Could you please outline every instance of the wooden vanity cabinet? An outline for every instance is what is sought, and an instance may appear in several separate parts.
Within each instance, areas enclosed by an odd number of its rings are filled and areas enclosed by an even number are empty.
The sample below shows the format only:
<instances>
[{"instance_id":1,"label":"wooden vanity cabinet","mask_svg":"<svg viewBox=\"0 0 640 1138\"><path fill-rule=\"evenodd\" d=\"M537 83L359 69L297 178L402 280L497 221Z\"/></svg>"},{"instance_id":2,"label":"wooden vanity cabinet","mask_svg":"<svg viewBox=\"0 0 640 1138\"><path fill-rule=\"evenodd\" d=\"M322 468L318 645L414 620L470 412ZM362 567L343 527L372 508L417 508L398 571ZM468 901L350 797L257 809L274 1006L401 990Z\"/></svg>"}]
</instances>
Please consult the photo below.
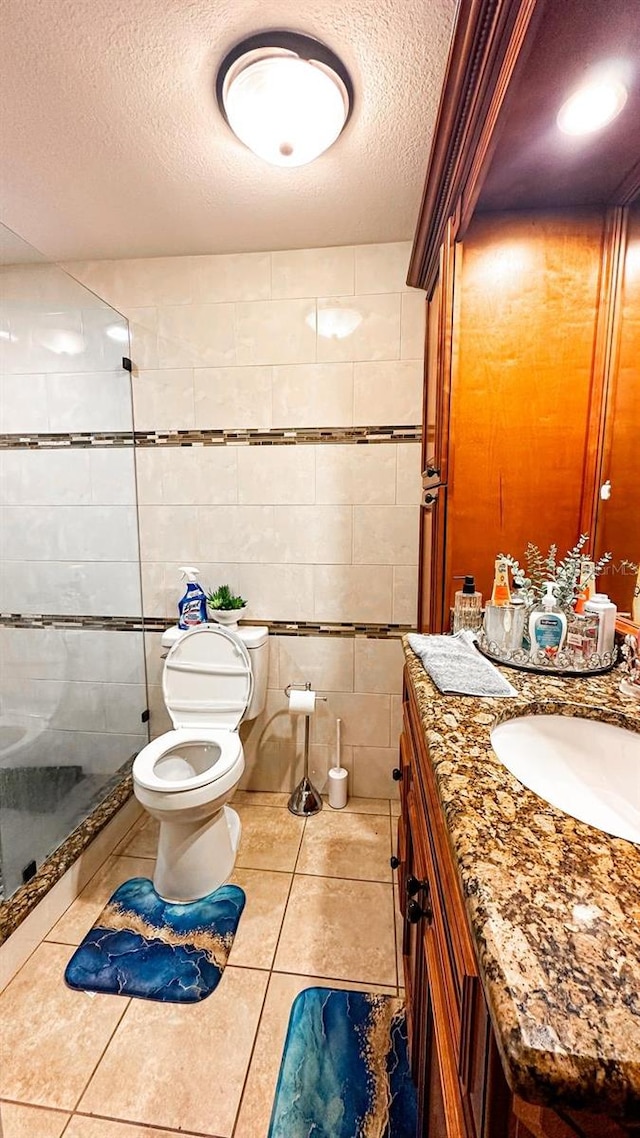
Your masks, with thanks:
<instances>
[{"instance_id":1,"label":"wooden vanity cabinet","mask_svg":"<svg viewBox=\"0 0 640 1138\"><path fill-rule=\"evenodd\" d=\"M412 689L405 684L400 758L402 811L398 823L398 882L403 925L403 954L412 1072L418 1088L419 1135L431 1138L505 1138L516 1133L511 1122L510 1095L499 1058L482 991L458 879L452 857Z\"/></svg>"},{"instance_id":2,"label":"wooden vanity cabinet","mask_svg":"<svg viewBox=\"0 0 640 1138\"><path fill-rule=\"evenodd\" d=\"M478 971L477 960L447 830L413 688L405 674L399 766L401 809L397 830L398 886L403 925L403 960L411 1066L418 1093L418 1138L625 1138L640 1134L640 1124L621 1124L612 1119L583 1112L559 1112L525 1102L511 1092L505 1076Z\"/></svg>"}]
</instances>

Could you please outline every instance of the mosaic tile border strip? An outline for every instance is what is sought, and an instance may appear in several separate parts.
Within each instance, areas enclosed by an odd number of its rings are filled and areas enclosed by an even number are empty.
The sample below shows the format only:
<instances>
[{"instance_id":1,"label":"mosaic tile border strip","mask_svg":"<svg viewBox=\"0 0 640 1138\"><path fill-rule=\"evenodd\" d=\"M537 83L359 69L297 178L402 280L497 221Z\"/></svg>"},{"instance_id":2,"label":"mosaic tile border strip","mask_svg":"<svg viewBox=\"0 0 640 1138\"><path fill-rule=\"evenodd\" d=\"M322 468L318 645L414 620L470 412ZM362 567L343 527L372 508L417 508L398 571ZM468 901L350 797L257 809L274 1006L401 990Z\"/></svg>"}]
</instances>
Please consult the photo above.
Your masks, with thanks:
<instances>
[{"instance_id":1,"label":"mosaic tile border strip","mask_svg":"<svg viewBox=\"0 0 640 1138\"><path fill-rule=\"evenodd\" d=\"M172 618L159 616L139 618L133 617L51 614L22 614L0 613L0 627L24 629L42 629L47 628L104 631L137 632L163 632L172 622ZM313 636L350 638L361 637L376 639L399 638L415 629L413 625L388 623L333 622L296 621L291 622L264 619L243 621L241 625L267 627L272 635L285 636Z\"/></svg>"},{"instance_id":2,"label":"mosaic tile border strip","mask_svg":"<svg viewBox=\"0 0 640 1138\"><path fill-rule=\"evenodd\" d=\"M21 886L8 898L0 903L0 945L8 938L64 874L77 860L80 855L134 793L130 771L135 756L131 756L112 776L110 789L105 786L105 796L67 838L39 866L35 875L25 884Z\"/></svg>"},{"instance_id":3,"label":"mosaic tile border strip","mask_svg":"<svg viewBox=\"0 0 640 1138\"><path fill-rule=\"evenodd\" d=\"M222 429L163 431L46 433L0 434L0 449L42 449L108 447L203 446L230 446L237 445L260 446L319 444L377 444L421 441L422 429L420 425L386 425L377 426L276 428L272 429Z\"/></svg>"}]
</instances>

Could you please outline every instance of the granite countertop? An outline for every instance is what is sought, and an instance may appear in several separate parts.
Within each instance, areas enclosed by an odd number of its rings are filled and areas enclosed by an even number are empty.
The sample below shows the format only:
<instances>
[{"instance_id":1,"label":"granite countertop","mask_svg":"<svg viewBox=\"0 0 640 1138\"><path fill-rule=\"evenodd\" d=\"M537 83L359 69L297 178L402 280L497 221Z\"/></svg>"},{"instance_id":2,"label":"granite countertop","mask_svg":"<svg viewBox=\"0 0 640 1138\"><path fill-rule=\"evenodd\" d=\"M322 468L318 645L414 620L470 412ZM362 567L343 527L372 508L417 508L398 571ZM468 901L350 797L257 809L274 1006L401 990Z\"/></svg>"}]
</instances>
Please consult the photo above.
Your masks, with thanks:
<instances>
[{"instance_id":1,"label":"granite countertop","mask_svg":"<svg viewBox=\"0 0 640 1138\"><path fill-rule=\"evenodd\" d=\"M499 761L490 744L490 731L497 718L538 711L580 713L580 706L600 709L599 718L619 721L620 712L640 727L640 703L619 692L620 669L602 677L569 679L502 669L519 694L510 699L446 696L439 693L405 640L406 666L415 691L476 948L479 967L506 1072L513 1089L526 1100L640 1118L640 846L606 834L563 813L521 785Z\"/></svg>"}]
</instances>

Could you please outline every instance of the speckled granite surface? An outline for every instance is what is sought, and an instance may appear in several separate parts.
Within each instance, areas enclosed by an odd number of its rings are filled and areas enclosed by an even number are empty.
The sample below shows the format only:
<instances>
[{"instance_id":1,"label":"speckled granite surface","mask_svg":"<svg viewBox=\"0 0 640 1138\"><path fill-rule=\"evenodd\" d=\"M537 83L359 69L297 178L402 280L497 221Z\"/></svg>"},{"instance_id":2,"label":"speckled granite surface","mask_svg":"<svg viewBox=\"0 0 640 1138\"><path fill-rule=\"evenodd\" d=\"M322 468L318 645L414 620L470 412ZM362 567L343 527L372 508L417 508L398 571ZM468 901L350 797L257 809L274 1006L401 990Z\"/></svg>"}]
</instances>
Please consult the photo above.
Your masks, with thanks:
<instances>
[{"instance_id":1,"label":"speckled granite surface","mask_svg":"<svg viewBox=\"0 0 640 1138\"><path fill-rule=\"evenodd\" d=\"M513 1089L527 1100L640 1118L640 846L608 836L551 806L523 786L504 768L490 746L490 730L498 718L540 711L578 713L587 706L616 723L621 712L640 731L640 704L619 692L620 670L596 679L564 679L503 669L519 695L509 700L440 695L405 640L407 670L414 687L464 895L485 990L505 1068Z\"/></svg>"}]
</instances>

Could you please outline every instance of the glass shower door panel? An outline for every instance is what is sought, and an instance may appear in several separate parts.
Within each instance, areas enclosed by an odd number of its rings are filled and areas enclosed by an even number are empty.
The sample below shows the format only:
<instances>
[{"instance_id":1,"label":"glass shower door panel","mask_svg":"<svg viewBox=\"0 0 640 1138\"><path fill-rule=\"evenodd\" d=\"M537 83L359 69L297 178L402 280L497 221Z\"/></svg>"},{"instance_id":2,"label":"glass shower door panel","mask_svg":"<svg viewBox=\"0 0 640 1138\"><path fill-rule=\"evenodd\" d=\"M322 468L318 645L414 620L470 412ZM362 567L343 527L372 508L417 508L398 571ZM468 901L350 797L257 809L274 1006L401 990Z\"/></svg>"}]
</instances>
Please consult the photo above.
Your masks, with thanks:
<instances>
[{"instance_id":1,"label":"glass shower door panel","mask_svg":"<svg viewBox=\"0 0 640 1138\"><path fill-rule=\"evenodd\" d=\"M0 381L0 513L0 758L0 841L4 897L10 895L84 820L125 775L133 756L147 742L146 695L130 374L122 365L129 352L128 325L121 315L57 267L37 262L0 267L1 304Z\"/></svg>"}]
</instances>

